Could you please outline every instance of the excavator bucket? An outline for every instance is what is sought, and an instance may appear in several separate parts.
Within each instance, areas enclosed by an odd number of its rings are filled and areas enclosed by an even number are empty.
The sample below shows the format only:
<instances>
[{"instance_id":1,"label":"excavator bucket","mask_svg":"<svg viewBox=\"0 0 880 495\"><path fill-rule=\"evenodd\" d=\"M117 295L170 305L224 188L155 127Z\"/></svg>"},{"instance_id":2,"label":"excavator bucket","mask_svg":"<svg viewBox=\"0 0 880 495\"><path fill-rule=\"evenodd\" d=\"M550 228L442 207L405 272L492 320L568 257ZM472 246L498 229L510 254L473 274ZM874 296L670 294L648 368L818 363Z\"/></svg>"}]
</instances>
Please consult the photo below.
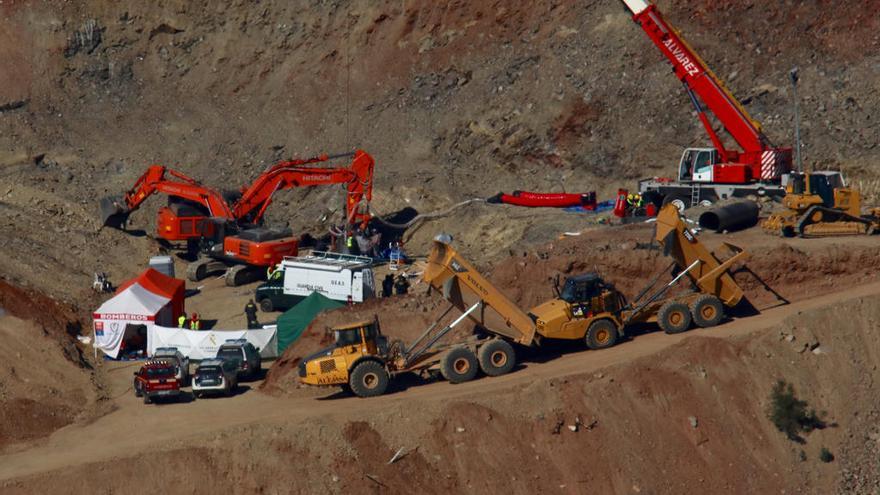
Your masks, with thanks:
<instances>
[{"instance_id":1,"label":"excavator bucket","mask_svg":"<svg viewBox=\"0 0 880 495\"><path fill-rule=\"evenodd\" d=\"M124 201L121 197L115 196L111 196L100 199L100 210L102 225L104 226L122 229L127 221L130 211L125 205Z\"/></svg>"}]
</instances>

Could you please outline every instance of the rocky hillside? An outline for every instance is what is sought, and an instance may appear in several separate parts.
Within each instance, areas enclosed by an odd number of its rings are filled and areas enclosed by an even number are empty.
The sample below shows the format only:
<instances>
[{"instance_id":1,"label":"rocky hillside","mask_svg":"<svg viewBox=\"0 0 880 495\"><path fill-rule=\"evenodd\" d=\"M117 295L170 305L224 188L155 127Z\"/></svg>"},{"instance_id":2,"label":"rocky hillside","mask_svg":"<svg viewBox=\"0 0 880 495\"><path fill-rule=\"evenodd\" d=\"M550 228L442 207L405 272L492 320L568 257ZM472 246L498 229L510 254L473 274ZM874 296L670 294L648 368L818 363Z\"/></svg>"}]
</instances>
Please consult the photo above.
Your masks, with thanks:
<instances>
[{"instance_id":1,"label":"rocky hillside","mask_svg":"<svg viewBox=\"0 0 880 495\"><path fill-rule=\"evenodd\" d=\"M683 92L664 60L616 0L566 1L343 2L337 0L238 2L175 1L153 2L80 0L68 2L6 2L0 6L0 63L15 68L0 75L0 244L11 257L0 261L3 276L57 294L88 284L94 269L125 271L129 259L150 254L144 240L98 231L94 213L98 197L126 190L150 162L170 165L213 185L228 187L246 183L275 159L363 147L378 159L375 210L385 213L410 205L424 212L473 196L486 197L502 189L579 190L596 189L605 194L642 176L671 174L682 147L708 143ZM880 5L871 1L773 3L742 1L658 1L660 6L778 143L790 144L793 124L787 73L792 66L801 67L804 150L807 163L842 169L875 189L880 135L876 116L880 75ZM270 221L291 223L297 230L324 230L320 220L339 196L335 188L283 192L269 213ZM163 199L155 199L134 218L135 226L151 231L152 213ZM31 273L35 269L53 272L53 283ZM60 234L71 240L61 245L52 239ZM30 259L35 246L42 258Z\"/></svg>"}]
</instances>

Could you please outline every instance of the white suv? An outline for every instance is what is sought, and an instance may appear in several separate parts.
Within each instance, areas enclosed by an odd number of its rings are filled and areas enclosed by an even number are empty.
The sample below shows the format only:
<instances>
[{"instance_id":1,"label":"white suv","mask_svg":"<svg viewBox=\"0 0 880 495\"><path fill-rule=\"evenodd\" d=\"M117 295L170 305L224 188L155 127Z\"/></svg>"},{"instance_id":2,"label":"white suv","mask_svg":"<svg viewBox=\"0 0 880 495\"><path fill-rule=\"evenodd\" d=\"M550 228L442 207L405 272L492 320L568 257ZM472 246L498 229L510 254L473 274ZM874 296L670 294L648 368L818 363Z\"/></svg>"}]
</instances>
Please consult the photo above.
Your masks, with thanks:
<instances>
[{"instance_id":1,"label":"white suv","mask_svg":"<svg viewBox=\"0 0 880 495\"><path fill-rule=\"evenodd\" d=\"M189 358L185 356L175 347L158 347L153 356L153 360L164 360L176 367L176 377L182 387L187 385L190 377L189 374Z\"/></svg>"},{"instance_id":2,"label":"white suv","mask_svg":"<svg viewBox=\"0 0 880 495\"><path fill-rule=\"evenodd\" d=\"M227 396L232 396L236 392L238 385L237 371L238 365L234 360L216 359L209 359L201 362L196 370L192 380L192 390L194 398L199 398L211 394L221 394Z\"/></svg>"}]
</instances>

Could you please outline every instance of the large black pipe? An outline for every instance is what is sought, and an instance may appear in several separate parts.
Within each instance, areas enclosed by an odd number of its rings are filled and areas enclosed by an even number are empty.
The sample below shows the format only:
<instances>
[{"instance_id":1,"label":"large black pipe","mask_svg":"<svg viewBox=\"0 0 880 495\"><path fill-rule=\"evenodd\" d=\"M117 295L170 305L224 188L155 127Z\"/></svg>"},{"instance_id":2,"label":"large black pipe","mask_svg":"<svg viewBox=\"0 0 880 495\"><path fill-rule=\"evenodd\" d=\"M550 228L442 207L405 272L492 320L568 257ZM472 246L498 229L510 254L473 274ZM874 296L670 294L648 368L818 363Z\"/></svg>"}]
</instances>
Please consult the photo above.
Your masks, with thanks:
<instances>
[{"instance_id":1,"label":"large black pipe","mask_svg":"<svg viewBox=\"0 0 880 495\"><path fill-rule=\"evenodd\" d=\"M758 204L752 201L741 201L707 211L700 215L699 220L699 225L703 228L719 232L740 230L754 226L758 222L759 208Z\"/></svg>"}]
</instances>

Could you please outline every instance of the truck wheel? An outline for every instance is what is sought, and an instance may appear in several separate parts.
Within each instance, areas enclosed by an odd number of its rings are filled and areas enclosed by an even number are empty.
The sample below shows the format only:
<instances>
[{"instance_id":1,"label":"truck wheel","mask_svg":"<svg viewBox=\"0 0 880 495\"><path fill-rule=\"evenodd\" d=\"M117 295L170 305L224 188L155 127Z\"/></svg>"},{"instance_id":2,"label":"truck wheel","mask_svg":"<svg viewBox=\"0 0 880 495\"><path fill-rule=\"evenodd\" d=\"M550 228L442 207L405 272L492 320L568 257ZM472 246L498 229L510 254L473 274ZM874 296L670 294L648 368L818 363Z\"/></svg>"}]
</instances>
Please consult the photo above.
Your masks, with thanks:
<instances>
[{"instance_id":1,"label":"truck wheel","mask_svg":"<svg viewBox=\"0 0 880 495\"><path fill-rule=\"evenodd\" d=\"M351 372L349 378L349 385L352 391L359 397L370 397L382 395L386 390L388 385L389 379L388 373L382 365L375 361L366 361L358 364Z\"/></svg>"},{"instance_id":2,"label":"truck wheel","mask_svg":"<svg viewBox=\"0 0 880 495\"><path fill-rule=\"evenodd\" d=\"M443 356L440 365L441 372L444 378L451 383L460 383L472 380L476 376L478 369L478 362L476 357L467 347L455 347Z\"/></svg>"},{"instance_id":3,"label":"truck wheel","mask_svg":"<svg viewBox=\"0 0 880 495\"><path fill-rule=\"evenodd\" d=\"M664 304L660 309L658 313L658 325L668 334L675 334L683 332L689 329L691 322L691 315L688 307L683 303L675 301L671 301Z\"/></svg>"},{"instance_id":4,"label":"truck wheel","mask_svg":"<svg viewBox=\"0 0 880 495\"><path fill-rule=\"evenodd\" d=\"M700 327L705 328L716 326L720 323L724 316L724 309L722 303L716 296L705 294L696 298L691 304L690 309L693 318L693 322Z\"/></svg>"},{"instance_id":5,"label":"truck wheel","mask_svg":"<svg viewBox=\"0 0 880 495\"><path fill-rule=\"evenodd\" d=\"M133 386L135 395L135 397L139 398L142 397L142 393L137 383L137 381L136 380Z\"/></svg>"},{"instance_id":6,"label":"truck wheel","mask_svg":"<svg viewBox=\"0 0 880 495\"><path fill-rule=\"evenodd\" d=\"M274 305L271 299L269 298L263 298L263 299L259 301L260 310L267 313L275 311L274 310Z\"/></svg>"},{"instance_id":7,"label":"truck wheel","mask_svg":"<svg viewBox=\"0 0 880 495\"><path fill-rule=\"evenodd\" d=\"M492 339L481 346L478 352L478 359L480 367L487 376L499 376L507 373L511 371L515 365L516 356L513 347L506 341L499 339Z\"/></svg>"},{"instance_id":8,"label":"truck wheel","mask_svg":"<svg viewBox=\"0 0 880 495\"><path fill-rule=\"evenodd\" d=\"M587 331L585 338L587 347L594 350L602 349L615 346L618 336L618 332L616 326L611 320L605 319L601 319L591 323Z\"/></svg>"},{"instance_id":9,"label":"truck wheel","mask_svg":"<svg viewBox=\"0 0 880 495\"><path fill-rule=\"evenodd\" d=\"M143 396L143 400L144 404L151 404L152 401L149 395L145 394Z\"/></svg>"}]
</instances>

